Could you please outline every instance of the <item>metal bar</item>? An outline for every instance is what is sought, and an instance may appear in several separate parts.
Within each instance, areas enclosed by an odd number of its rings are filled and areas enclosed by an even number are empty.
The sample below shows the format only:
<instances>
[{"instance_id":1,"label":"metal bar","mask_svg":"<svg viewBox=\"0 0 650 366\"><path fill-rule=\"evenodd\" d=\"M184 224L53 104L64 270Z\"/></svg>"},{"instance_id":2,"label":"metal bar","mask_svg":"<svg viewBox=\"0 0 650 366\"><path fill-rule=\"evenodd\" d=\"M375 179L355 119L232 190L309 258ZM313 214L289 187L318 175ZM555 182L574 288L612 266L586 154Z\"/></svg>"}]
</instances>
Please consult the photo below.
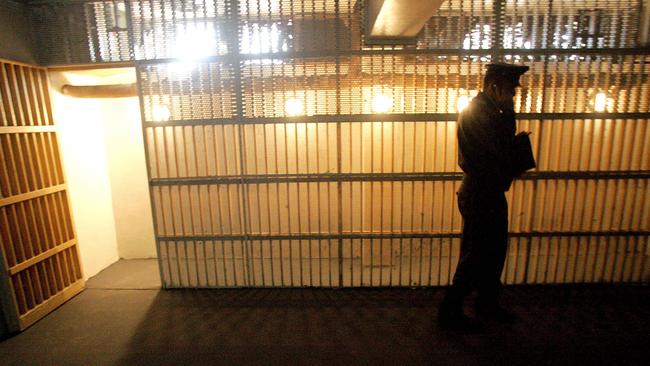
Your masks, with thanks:
<instances>
[{"instance_id":1,"label":"metal bar","mask_svg":"<svg viewBox=\"0 0 650 366\"><path fill-rule=\"evenodd\" d=\"M61 184L59 185L53 186L28 192L7 197L8 198L0 198L0 207L11 205L20 202L55 193L61 191L65 190L68 186L65 184Z\"/></svg>"},{"instance_id":2,"label":"metal bar","mask_svg":"<svg viewBox=\"0 0 650 366\"><path fill-rule=\"evenodd\" d=\"M76 239L72 239L64 243L59 244L56 246L35 256L8 268L8 273L12 276L26 269L31 267L36 264L41 262L50 257L56 254L77 244Z\"/></svg>"},{"instance_id":3,"label":"metal bar","mask_svg":"<svg viewBox=\"0 0 650 366\"><path fill-rule=\"evenodd\" d=\"M177 186L211 184L233 184L290 183L325 182L376 182L395 181L399 182L434 181L461 181L464 173L456 172L426 172L424 173L330 173L308 174L246 175L236 176L232 175L226 176L215 176L184 178L151 178L150 182L152 186ZM650 171L644 170L637 171L550 171L546 172L542 171L525 173L517 180L604 180L614 179L618 180L633 179L650 179Z\"/></svg>"},{"instance_id":4,"label":"metal bar","mask_svg":"<svg viewBox=\"0 0 650 366\"><path fill-rule=\"evenodd\" d=\"M289 122L294 123L349 122L415 122L419 121L434 122L448 122L457 120L458 113L394 113L392 114L353 114L319 115L295 117L238 117L236 120L232 118L198 119L174 120L155 122L145 120L143 127L178 126L212 125L253 124L281 124ZM544 113L517 113L517 120L528 120L545 119L549 122L568 120L602 119L643 120L650 119L650 112L546 112Z\"/></svg>"},{"instance_id":5,"label":"metal bar","mask_svg":"<svg viewBox=\"0 0 650 366\"><path fill-rule=\"evenodd\" d=\"M151 158L148 151L148 142L146 134L147 128L143 125L145 124L144 103L142 89L142 84L140 68L136 67L136 80L138 95L141 122L142 126L142 133L146 166L147 176L150 181L152 173L150 167ZM165 280L163 269L161 244L158 238L159 228L159 224L156 219L156 210L153 185L149 184L149 191L151 207L151 212L153 219L153 226L156 245L156 252L158 260L158 266L162 287L165 288L169 285ZM156 157L156 163L157 177L160 177L158 163L159 159ZM155 135L156 133L155 128L152 128L152 132L154 140L154 147L156 146L155 139L156 139ZM127 1L127 11L130 10L130 4ZM131 52L133 56L133 42L131 42ZM157 208L163 212L164 212L164 207ZM126 20L130 22L130 15L128 15ZM167 261L170 261L167 249ZM171 281L171 271L170 269L169 274ZM162 207L162 192L161 195L160 193ZM163 138L165 132L163 128ZM164 224L164 215L163 217L163 226ZM165 152L166 150L166 146L164 146ZM157 154L157 150L155 150L155 154ZM130 11L126 13L130 14Z\"/></svg>"},{"instance_id":6,"label":"metal bar","mask_svg":"<svg viewBox=\"0 0 650 366\"><path fill-rule=\"evenodd\" d=\"M0 126L0 134L26 133L49 132L56 132L57 128L53 125L32 125L28 126Z\"/></svg>"},{"instance_id":7,"label":"metal bar","mask_svg":"<svg viewBox=\"0 0 650 366\"><path fill-rule=\"evenodd\" d=\"M519 56L573 55L583 56L588 55L650 55L650 47L628 47L624 48L572 48L566 49L562 48L512 49L464 49L460 48L448 49L398 49L376 48L361 50L308 50L288 52L266 53L228 54L204 57L203 62L236 62L248 60L274 59L285 60L300 58L324 58L362 56L401 55L407 56L412 55L430 55L456 57L469 56L502 56L506 55ZM145 65L178 62L178 58L162 58L147 60L136 60L135 65Z\"/></svg>"},{"instance_id":8,"label":"metal bar","mask_svg":"<svg viewBox=\"0 0 650 366\"><path fill-rule=\"evenodd\" d=\"M227 240L231 241L242 240L245 238L250 238L250 240L331 240L336 239L340 236L343 239L371 240L384 239L393 239L456 238L460 238L461 232L415 232L393 233L349 232L344 232L340 234L336 233L304 234L278 234L224 235L174 236L159 236L159 240L164 241L175 241L179 240L183 241L206 240ZM544 232L540 231L514 232L509 233L509 238L541 238L564 237L606 237L629 236L639 236L650 235L650 230L612 230L608 231L554 231Z\"/></svg>"}]
</instances>

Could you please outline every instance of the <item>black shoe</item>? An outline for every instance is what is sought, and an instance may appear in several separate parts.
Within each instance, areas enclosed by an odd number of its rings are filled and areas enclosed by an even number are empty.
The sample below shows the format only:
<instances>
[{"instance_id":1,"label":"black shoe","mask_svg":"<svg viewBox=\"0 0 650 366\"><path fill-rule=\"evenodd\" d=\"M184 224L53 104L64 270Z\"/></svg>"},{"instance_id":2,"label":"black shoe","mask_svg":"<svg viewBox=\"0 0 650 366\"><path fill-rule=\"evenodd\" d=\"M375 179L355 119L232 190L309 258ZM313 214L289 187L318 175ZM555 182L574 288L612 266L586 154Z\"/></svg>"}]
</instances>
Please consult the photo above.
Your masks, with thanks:
<instances>
[{"instance_id":1,"label":"black shoe","mask_svg":"<svg viewBox=\"0 0 650 366\"><path fill-rule=\"evenodd\" d=\"M495 304L488 306L477 304L475 308L477 316L481 319L489 320L493 320L500 323L505 324L512 324L517 323L518 319L516 315L497 304Z\"/></svg>"},{"instance_id":2,"label":"black shoe","mask_svg":"<svg viewBox=\"0 0 650 366\"><path fill-rule=\"evenodd\" d=\"M440 311L438 314L438 327L449 330L454 330L473 333L474 332L478 332L482 330L482 324L476 320L471 318L467 316L461 312L452 312Z\"/></svg>"}]
</instances>

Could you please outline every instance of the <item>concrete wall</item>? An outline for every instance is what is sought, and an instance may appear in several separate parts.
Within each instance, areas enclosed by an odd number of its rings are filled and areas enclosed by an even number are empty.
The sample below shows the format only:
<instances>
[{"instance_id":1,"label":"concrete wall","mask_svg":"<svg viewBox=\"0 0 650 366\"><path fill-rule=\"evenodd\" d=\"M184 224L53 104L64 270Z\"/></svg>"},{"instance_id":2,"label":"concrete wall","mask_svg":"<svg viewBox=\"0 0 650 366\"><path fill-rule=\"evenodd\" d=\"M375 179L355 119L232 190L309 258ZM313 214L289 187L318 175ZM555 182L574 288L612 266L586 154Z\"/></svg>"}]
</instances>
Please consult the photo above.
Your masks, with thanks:
<instances>
[{"instance_id":1,"label":"concrete wall","mask_svg":"<svg viewBox=\"0 0 650 366\"><path fill-rule=\"evenodd\" d=\"M95 99L75 98L62 95L59 91L62 84L83 85L110 84L133 81L135 75L133 69L114 69L66 72L50 72L55 120L58 127L74 219L76 225L82 262L86 277L92 276L120 258L137 258L156 257L140 122L138 98Z\"/></svg>"},{"instance_id":2,"label":"concrete wall","mask_svg":"<svg viewBox=\"0 0 650 366\"><path fill-rule=\"evenodd\" d=\"M28 20L26 6L13 0L2 0L0 7L0 57L8 60L19 61L32 64L36 63L34 52L33 40Z\"/></svg>"}]
</instances>

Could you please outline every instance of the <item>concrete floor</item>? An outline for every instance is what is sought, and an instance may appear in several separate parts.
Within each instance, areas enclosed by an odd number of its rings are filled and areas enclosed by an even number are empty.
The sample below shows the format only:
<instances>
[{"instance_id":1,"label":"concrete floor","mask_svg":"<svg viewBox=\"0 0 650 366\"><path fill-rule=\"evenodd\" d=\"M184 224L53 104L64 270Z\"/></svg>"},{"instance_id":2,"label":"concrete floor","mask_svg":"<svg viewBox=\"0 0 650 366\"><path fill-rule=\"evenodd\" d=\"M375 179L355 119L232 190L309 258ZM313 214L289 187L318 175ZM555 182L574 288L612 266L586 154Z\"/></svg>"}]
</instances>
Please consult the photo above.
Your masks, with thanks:
<instances>
[{"instance_id":1,"label":"concrete floor","mask_svg":"<svg viewBox=\"0 0 650 366\"><path fill-rule=\"evenodd\" d=\"M488 323L483 333L467 335L437 329L434 318L435 306L443 295L440 289L413 290L407 289L343 289L339 290L293 289L158 290L156 261L120 261L89 280L85 291L25 331L0 343L0 365L48 364L67 365L153 364L365 365L370 364L413 365L577 364L640 365L647 361L647 346L650 342L650 293L647 286L545 286L508 287L504 292L503 302L521 317L521 322L511 326Z\"/></svg>"}]
</instances>

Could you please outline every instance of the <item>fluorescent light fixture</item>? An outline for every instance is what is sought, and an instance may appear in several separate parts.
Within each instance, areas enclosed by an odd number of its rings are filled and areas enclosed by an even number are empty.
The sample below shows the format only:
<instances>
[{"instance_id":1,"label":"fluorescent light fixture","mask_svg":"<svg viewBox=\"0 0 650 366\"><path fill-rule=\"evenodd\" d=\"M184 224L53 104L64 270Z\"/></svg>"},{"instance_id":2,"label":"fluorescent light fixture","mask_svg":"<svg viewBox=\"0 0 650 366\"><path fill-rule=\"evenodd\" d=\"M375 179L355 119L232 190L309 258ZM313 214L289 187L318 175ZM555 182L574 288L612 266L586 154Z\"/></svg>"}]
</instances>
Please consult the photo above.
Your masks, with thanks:
<instances>
[{"instance_id":1,"label":"fluorescent light fixture","mask_svg":"<svg viewBox=\"0 0 650 366\"><path fill-rule=\"evenodd\" d=\"M164 105L154 105L152 109L152 116L154 121L161 122L168 121L171 117L171 113L168 107Z\"/></svg>"},{"instance_id":2,"label":"fluorescent light fixture","mask_svg":"<svg viewBox=\"0 0 650 366\"><path fill-rule=\"evenodd\" d=\"M460 112L464 110L468 105L470 100L468 95L462 95L458 97L457 102L457 111Z\"/></svg>"},{"instance_id":3,"label":"fluorescent light fixture","mask_svg":"<svg viewBox=\"0 0 650 366\"><path fill-rule=\"evenodd\" d=\"M377 95L373 97L372 102L372 111L375 113L385 113L390 111L392 107L392 100L389 96L383 95Z\"/></svg>"},{"instance_id":4,"label":"fluorescent light fixture","mask_svg":"<svg viewBox=\"0 0 650 366\"><path fill-rule=\"evenodd\" d=\"M303 115L304 113L304 104L301 99L291 98L286 100L285 105L285 111L288 116L296 116Z\"/></svg>"},{"instance_id":5,"label":"fluorescent light fixture","mask_svg":"<svg viewBox=\"0 0 650 366\"><path fill-rule=\"evenodd\" d=\"M608 100L606 93L602 92L600 92L596 94L594 104L594 110L597 112L604 112L607 106L607 98Z\"/></svg>"}]
</instances>

